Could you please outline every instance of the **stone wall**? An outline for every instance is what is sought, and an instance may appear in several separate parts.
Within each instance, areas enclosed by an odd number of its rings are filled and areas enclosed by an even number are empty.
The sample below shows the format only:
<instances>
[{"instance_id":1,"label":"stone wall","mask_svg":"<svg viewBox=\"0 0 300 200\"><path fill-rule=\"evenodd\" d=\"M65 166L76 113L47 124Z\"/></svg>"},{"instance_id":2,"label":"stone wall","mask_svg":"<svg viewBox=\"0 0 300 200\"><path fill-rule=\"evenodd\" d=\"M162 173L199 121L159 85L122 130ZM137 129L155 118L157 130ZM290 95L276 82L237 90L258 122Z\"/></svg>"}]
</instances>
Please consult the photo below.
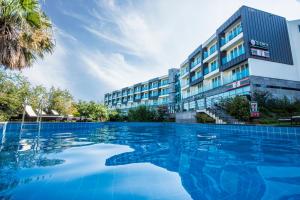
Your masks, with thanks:
<instances>
[{"instance_id":1,"label":"stone wall","mask_svg":"<svg viewBox=\"0 0 300 200\"><path fill-rule=\"evenodd\" d=\"M196 111L189 111L187 112L182 112L176 113L176 122L179 123L196 123Z\"/></svg>"}]
</instances>

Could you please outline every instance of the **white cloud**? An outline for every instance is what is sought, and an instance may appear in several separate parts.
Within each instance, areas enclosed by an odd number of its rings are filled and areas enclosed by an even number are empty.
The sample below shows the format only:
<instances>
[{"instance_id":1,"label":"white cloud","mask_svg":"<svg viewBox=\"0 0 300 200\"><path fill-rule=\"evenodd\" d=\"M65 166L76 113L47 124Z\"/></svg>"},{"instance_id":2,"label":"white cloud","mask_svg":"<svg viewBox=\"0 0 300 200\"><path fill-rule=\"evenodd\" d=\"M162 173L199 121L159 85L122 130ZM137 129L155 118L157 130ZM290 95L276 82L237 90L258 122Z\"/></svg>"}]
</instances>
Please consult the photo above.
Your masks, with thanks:
<instances>
[{"instance_id":1,"label":"white cloud","mask_svg":"<svg viewBox=\"0 0 300 200\"><path fill-rule=\"evenodd\" d=\"M24 71L31 81L37 84L43 84L47 86L55 85L69 89L82 96L89 95L82 87L74 86L74 77L69 75L70 71L75 70L82 76L78 76L76 82L82 82L85 87L95 89L94 93L98 93L101 98L103 93L155 77L167 74L167 68L178 67L194 49L210 37L221 24L235 12L243 4L283 16L290 20L300 18L300 5L298 0L233 0L229 1L219 0L204 1L194 0L183 1L165 0L126 1L102 0L94 0L98 5L87 10L83 7L80 13L66 7L61 11L68 19L73 18L78 23L73 27L68 27L69 31L74 30L72 36L64 31L57 30L57 46L53 55L47 56L45 60L37 62L34 67ZM82 81L83 77L91 77L90 81ZM99 83L97 88L91 86ZM72 47L67 45L72 42Z\"/></svg>"},{"instance_id":2,"label":"white cloud","mask_svg":"<svg viewBox=\"0 0 300 200\"><path fill-rule=\"evenodd\" d=\"M146 70L145 68L141 68L141 70L137 70L138 66L128 64L123 55L119 54L109 54L105 55L99 51L92 54L90 52L86 52L80 55L81 58L85 65L87 72L91 75L106 83L110 87L107 89L113 89L129 86L137 82L141 82L151 78L151 72Z\"/></svg>"}]
</instances>

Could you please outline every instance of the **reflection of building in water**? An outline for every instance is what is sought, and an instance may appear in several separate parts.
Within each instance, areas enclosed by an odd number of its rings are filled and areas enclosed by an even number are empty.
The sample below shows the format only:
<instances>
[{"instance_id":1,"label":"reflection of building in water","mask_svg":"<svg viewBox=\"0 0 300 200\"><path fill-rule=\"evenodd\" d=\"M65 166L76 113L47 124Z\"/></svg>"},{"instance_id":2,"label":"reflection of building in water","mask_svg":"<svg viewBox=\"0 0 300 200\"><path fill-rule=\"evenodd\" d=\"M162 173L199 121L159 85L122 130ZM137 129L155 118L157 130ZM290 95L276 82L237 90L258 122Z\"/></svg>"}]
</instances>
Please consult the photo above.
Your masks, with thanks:
<instances>
[{"instance_id":1,"label":"reflection of building in water","mask_svg":"<svg viewBox=\"0 0 300 200\"><path fill-rule=\"evenodd\" d=\"M232 139L229 133L220 134L211 132L211 134L217 134L217 137L205 137L205 135L200 138L196 130L191 134L180 134L181 130L174 130L175 135L167 135L152 142L140 144L135 141L127 141L127 144L136 151L119 154L107 159L106 164L108 166L122 165L136 163L151 163L155 165L177 173L180 175L183 186L193 199L221 199L225 198L234 199L261 199L266 191L266 184L257 167L263 165L267 166L272 164L268 152L264 153L264 145L262 142L262 137L257 135L249 139L241 138ZM282 160L283 162L277 164L285 166L285 161L290 164L292 160ZM254 156L254 152L260 152L259 156ZM118 139L114 142L118 143Z\"/></svg>"}]
</instances>

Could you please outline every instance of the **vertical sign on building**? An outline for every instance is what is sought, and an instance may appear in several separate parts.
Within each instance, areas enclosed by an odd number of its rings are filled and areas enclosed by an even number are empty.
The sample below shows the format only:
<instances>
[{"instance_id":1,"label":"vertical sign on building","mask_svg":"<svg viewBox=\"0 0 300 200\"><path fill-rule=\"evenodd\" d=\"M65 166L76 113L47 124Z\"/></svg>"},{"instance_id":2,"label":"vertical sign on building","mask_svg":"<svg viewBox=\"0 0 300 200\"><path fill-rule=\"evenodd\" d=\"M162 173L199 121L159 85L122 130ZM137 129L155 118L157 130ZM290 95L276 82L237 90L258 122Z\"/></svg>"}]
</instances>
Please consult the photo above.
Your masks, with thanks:
<instances>
[{"instance_id":1,"label":"vertical sign on building","mask_svg":"<svg viewBox=\"0 0 300 200\"><path fill-rule=\"evenodd\" d=\"M260 115L258 108L258 103L254 101L253 101L251 102L250 103L250 114L252 118L258 118Z\"/></svg>"}]
</instances>

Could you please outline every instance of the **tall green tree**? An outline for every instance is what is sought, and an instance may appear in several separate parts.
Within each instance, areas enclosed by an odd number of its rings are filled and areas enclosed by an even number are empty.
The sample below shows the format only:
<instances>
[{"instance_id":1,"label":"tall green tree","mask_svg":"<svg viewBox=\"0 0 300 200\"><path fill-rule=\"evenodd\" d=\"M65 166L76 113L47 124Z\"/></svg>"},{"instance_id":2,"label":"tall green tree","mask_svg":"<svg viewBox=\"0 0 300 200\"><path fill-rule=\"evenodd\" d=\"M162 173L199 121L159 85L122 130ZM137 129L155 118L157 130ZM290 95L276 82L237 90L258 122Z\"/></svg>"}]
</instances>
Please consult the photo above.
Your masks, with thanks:
<instances>
[{"instance_id":1,"label":"tall green tree","mask_svg":"<svg viewBox=\"0 0 300 200\"><path fill-rule=\"evenodd\" d=\"M56 88L52 87L49 92L49 94L48 99L49 97L48 104L48 110L55 110L59 113L63 115L68 115L73 113L74 101L73 97L68 90L61 90L60 88Z\"/></svg>"},{"instance_id":2,"label":"tall green tree","mask_svg":"<svg viewBox=\"0 0 300 200\"><path fill-rule=\"evenodd\" d=\"M30 89L30 92L27 98L27 104L28 104L33 107L32 108L37 110L38 109L43 108L41 109L46 109L48 106L48 96L49 96L48 92L46 88L40 85L39 85Z\"/></svg>"},{"instance_id":3,"label":"tall green tree","mask_svg":"<svg viewBox=\"0 0 300 200\"><path fill-rule=\"evenodd\" d=\"M99 104L93 101L88 102L84 101L79 101L76 105L76 107L78 112L78 116L88 118L99 121L104 121L108 120L109 114L107 109L103 104Z\"/></svg>"},{"instance_id":4,"label":"tall green tree","mask_svg":"<svg viewBox=\"0 0 300 200\"><path fill-rule=\"evenodd\" d=\"M37 58L42 58L47 53L52 52L54 45L52 31L52 25L46 14L41 9L38 0L0 0L0 64L6 68L19 70L32 65Z\"/></svg>"},{"instance_id":5,"label":"tall green tree","mask_svg":"<svg viewBox=\"0 0 300 200\"><path fill-rule=\"evenodd\" d=\"M28 81L21 75L18 73L14 73L0 69L0 121L8 120L11 117L18 114L22 113L23 107L23 102L24 104L26 98L30 95L30 85Z\"/></svg>"}]
</instances>

